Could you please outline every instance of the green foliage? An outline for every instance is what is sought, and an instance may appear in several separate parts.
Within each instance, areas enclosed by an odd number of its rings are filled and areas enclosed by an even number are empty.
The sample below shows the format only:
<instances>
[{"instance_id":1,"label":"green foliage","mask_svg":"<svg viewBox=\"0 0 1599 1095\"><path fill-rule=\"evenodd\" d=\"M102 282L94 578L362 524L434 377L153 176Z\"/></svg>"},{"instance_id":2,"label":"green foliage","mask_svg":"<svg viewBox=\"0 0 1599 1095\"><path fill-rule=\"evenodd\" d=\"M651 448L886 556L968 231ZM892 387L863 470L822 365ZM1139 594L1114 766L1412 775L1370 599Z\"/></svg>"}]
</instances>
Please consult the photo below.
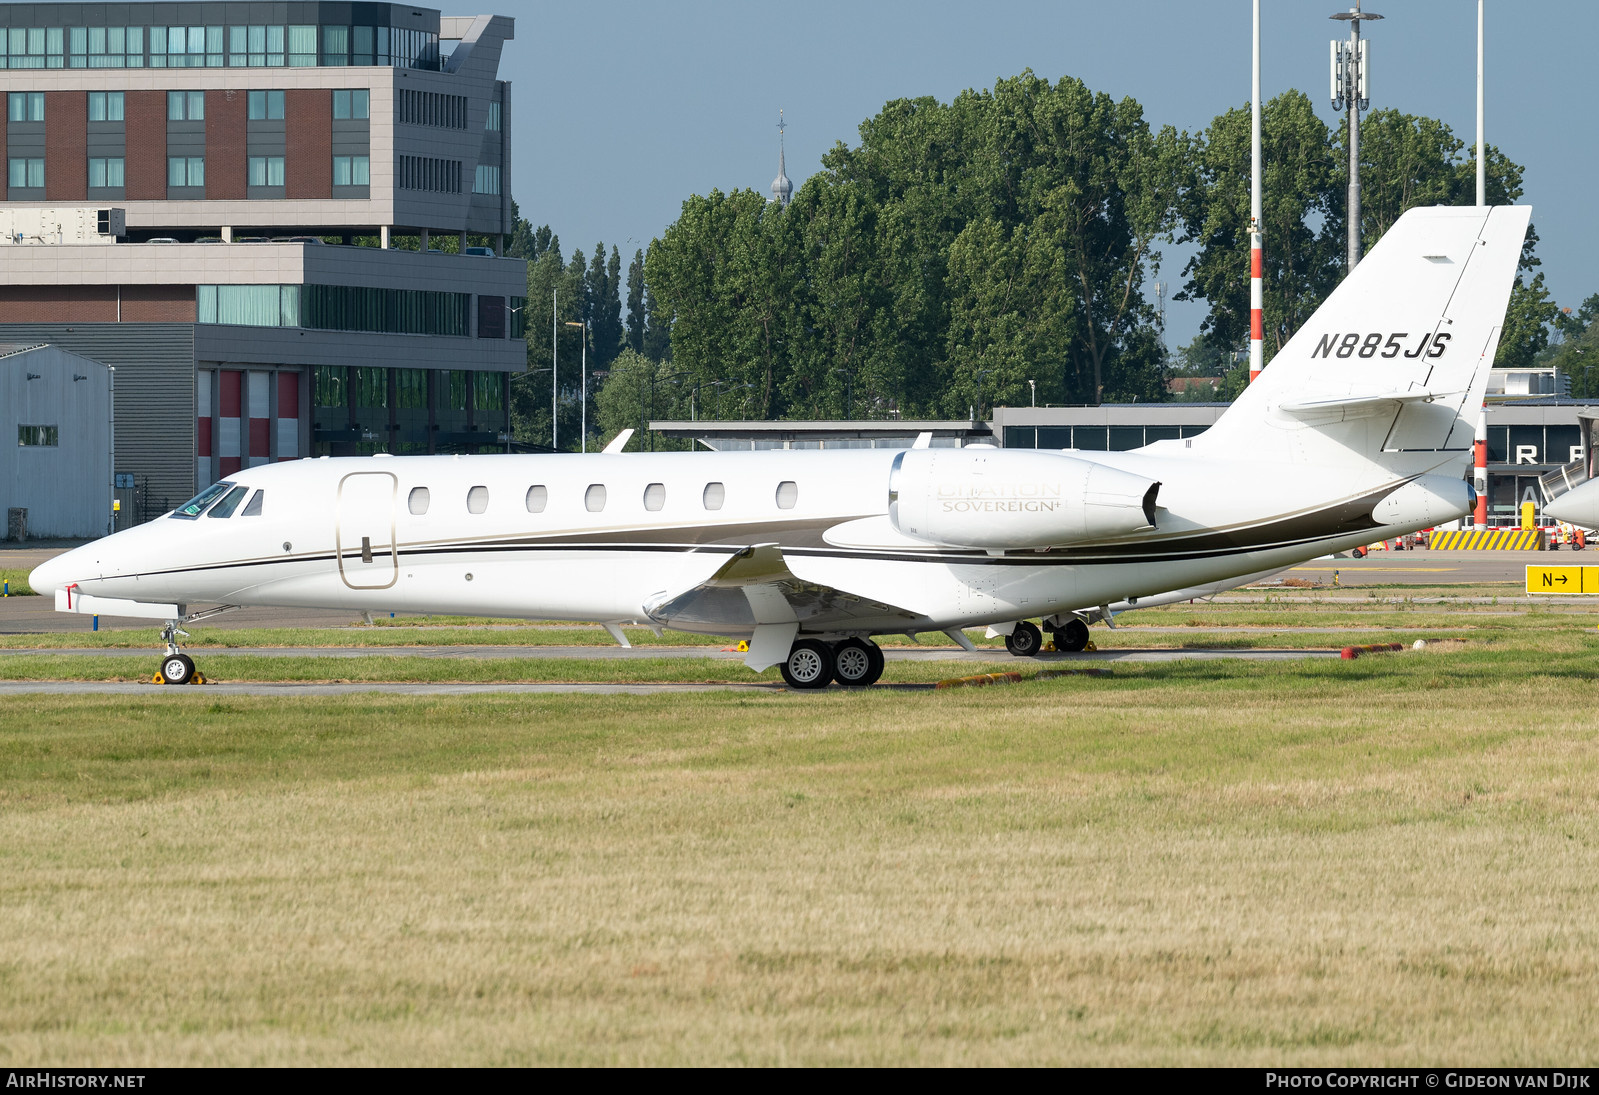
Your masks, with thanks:
<instances>
[{"instance_id":1,"label":"green foliage","mask_svg":"<svg viewBox=\"0 0 1599 1095\"><path fill-rule=\"evenodd\" d=\"M628 451L686 448L688 443L659 437L648 434L648 422L653 419L689 418L689 394L670 365L652 360L628 346L615 358L595 398L595 412L599 437L608 440L628 427L638 431L626 447Z\"/></svg>"},{"instance_id":2,"label":"green foliage","mask_svg":"<svg viewBox=\"0 0 1599 1095\"><path fill-rule=\"evenodd\" d=\"M1165 357L1142 286L1160 258L1153 244L1172 235L1186 172L1185 141L1171 128L1152 133L1133 99L1115 101L1068 77L1053 85L1028 72L984 92L966 92L947 106L930 98L894 101L862 125L859 147L835 146L785 211L751 191L693 197L645 259L646 282L670 325L673 362L699 386L720 380L723 417L881 417L892 414L965 414L968 408L1022 400L1035 380L1041 402L1160 397Z\"/></svg>"},{"instance_id":3,"label":"green foliage","mask_svg":"<svg viewBox=\"0 0 1599 1095\"><path fill-rule=\"evenodd\" d=\"M1571 395L1580 398L1599 397L1599 323L1599 293L1586 299L1576 311L1568 309L1555 313L1554 326L1562 338L1539 355L1536 363L1555 366L1571 379Z\"/></svg>"},{"instance_id":4,"label":"green foliage","mask_svg":"<svg viewBox=\"0 0 1599 1095\"><path fill-rule=\"evenodd\" d=\"M1342 205L1331 134L1303 92L1289 91L1264 104L1262 116L1265 354L1268 359L1282 348L1338 282L1342 249L1342 227L1331 227ZM1184 271L1190 279L1176 299L1206 299L1211 308L1201 330L1225 346L1245 346L1250 338L1250 111L1246 106L1223 113L1194 142L1196 185L1186 196L1184 215L1187 235L1201 246Z\"/></svg>"}]
</instances>

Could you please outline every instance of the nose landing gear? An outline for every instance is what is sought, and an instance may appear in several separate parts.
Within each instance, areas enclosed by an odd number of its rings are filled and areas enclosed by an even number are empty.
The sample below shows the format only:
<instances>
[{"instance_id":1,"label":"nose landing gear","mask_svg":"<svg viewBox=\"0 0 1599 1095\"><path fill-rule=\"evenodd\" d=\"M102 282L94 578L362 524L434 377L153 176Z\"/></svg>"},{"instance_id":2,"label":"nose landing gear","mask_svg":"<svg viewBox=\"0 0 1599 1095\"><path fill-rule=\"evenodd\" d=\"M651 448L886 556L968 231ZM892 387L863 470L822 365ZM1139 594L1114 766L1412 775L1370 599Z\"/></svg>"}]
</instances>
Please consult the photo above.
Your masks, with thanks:
<instances>
[{"instance_id":1,"label":"nose landing gear","mask_svg":"<svg viewBox=\"0 0 1599 1095\"><path fill-rule=\"evenodd\" d=\"M197 670L192 659L181 652L177 644L177 636L188 637L188 633L180 629L177 621L169 621L162 629L161 635L167 650L151 682L157 684L206 684L204 676Z\"/></svg>"}]
</instances>

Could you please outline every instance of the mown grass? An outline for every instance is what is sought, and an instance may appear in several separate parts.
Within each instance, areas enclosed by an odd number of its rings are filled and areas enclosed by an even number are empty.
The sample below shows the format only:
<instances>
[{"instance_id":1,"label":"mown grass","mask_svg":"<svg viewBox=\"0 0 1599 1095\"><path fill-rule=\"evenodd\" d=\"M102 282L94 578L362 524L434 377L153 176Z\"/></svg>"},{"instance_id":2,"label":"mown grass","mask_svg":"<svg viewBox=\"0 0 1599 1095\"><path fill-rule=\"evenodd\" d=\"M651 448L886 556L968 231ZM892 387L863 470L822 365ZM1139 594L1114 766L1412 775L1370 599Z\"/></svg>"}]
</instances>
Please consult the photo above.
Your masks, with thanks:
<instances>
[{"instance_id":1,"label":"mown grass","mask_svg":"<svg viewBox=\"0 0 1599 1095\"><path fill-rule=\"evenodd\" d=\"M1599 774L1594 639L1571 630L1542 638L1529 629L1445 652L1283 663L1183 662L1118 666L1114 674L962 692L695 693L690 695L259 699L172 688L132 699L11 696L0 714L0 1056L5 1065L703 1063L1588 1064L1599 1054Z\"/></svg>"},{"instance_id":2,"label":"mown grass","mask_svg":"<svg viewBox=\"0 0 1599 1095\"><path fill-rule=\"evenodd\" d=\"M25 569L9 568L0 567L0 583L7 583L8 595L13 596L31 596L36 595L28 583L29 570Z\"/></svg>"}]
</instances>

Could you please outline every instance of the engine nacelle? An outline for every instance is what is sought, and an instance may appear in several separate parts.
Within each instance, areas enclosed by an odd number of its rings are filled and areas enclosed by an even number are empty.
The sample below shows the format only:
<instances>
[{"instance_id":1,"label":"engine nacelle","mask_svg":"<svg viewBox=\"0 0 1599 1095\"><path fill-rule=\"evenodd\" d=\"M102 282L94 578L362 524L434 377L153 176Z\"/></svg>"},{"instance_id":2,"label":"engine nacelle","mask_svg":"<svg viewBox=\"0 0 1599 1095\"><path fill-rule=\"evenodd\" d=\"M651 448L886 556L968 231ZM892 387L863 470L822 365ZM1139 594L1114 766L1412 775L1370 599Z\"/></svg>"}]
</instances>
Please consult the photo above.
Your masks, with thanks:
<instances>
[{"instance_id":1,"label":"engine nacelle","mask_svg":"<svg viewBox=\"0 0 1599 1095\"><path fill-rule=\"evenodd\" d=\"M895 458L890 476L889 519L898 532L930 543L992 550L1038 548L1120 537L1154 528L1158 482L1079 458L1046 452L974 447L959 449L912 449Z\"/></svg>"}]
</instances>

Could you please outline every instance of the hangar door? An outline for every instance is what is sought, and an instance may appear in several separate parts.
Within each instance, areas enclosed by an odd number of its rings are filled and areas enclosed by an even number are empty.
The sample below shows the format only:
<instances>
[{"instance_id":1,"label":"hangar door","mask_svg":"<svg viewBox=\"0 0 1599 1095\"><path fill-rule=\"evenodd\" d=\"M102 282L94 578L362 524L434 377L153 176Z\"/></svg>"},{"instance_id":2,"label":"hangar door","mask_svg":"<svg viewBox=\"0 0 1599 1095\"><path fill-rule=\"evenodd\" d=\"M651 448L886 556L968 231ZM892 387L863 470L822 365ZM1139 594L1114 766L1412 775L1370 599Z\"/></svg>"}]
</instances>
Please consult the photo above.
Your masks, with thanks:
<instances>
[{"instance_id":1,"label":"hangar door","mask_svg":"<svg viewBox=\"0 0 1599 1095\"><path fill-rule=\"evenodd\" d=\"M340 572L344 583L352 589L384 589L396 584L398 570L395 533L397 477L389 472L359 472L347 475L340 482L337 503L336 547Z\"/></svg>"}]
</instances>

